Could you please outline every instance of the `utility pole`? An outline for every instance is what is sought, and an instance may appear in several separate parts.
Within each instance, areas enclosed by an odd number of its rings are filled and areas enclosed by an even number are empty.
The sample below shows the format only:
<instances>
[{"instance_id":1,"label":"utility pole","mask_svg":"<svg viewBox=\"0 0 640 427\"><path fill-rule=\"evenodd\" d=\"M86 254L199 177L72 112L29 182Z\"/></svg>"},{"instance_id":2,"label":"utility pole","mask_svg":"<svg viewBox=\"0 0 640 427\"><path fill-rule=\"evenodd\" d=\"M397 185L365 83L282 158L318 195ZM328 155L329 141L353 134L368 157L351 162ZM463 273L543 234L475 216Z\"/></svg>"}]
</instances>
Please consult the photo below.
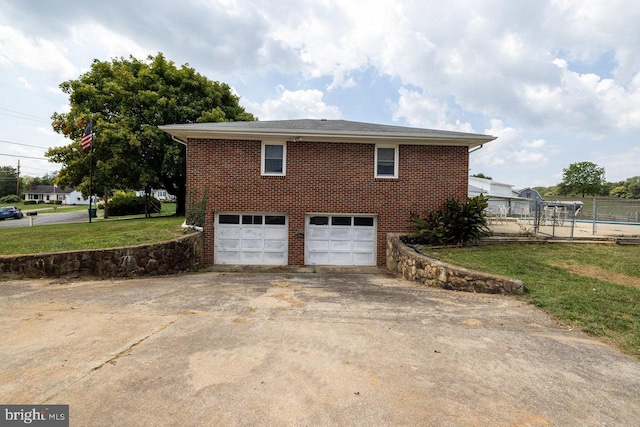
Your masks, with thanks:
<instances>
[{"instance_id":1,"label":"utility pole","mask_svg":"<svg viewBox=\"0 0 640 427\"><path fill-rule=\"evenodd\" d=\"M17 179L16 194L19 198L20 196L20 161L18 158L17 175Z\"/></svg>"}]
</instances>

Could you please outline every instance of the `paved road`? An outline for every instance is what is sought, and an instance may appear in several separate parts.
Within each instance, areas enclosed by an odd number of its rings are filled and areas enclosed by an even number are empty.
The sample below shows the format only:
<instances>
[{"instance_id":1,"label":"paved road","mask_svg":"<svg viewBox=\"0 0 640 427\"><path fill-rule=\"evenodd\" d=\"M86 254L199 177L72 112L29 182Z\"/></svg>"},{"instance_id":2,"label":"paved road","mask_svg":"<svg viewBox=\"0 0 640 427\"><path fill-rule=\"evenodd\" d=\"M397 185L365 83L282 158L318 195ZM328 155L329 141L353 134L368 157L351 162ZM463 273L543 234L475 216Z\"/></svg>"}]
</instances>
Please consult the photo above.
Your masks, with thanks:
<instances>
[{"instance_id":1,"label":"paved road","mask_svg":"<svg viewBox=\"0 0 640 427\"><path fill-rule=\"evenodd\" d=\"M88 222L89 218L87 209L80 211L71 211L52 213L43 213L33 217L33 226L82 222ZM0 228L7 228L26 227L31 226L30 217L25 215L22 219L7 219L3 221L0 221ZM23 213L27 213L26 209Z\"/></svg>"},{"instance_id":2,"label":"paved road","mask_svg":"<svg viewBox=\"0 0 640 427\"><path fill-rule=\"evenodd\" d=\"M595 426L637 425L640 415L640 363L593 338L559 325L540 311L511 297L453 292L420 287L386 274L340 274L319 270L315 273L207 273L118 281L64 282L53 280L0 282L0 403L69 403L72 426L204 425L213 426L256 425L344 425Z\"/></svg>"}]
</instances>

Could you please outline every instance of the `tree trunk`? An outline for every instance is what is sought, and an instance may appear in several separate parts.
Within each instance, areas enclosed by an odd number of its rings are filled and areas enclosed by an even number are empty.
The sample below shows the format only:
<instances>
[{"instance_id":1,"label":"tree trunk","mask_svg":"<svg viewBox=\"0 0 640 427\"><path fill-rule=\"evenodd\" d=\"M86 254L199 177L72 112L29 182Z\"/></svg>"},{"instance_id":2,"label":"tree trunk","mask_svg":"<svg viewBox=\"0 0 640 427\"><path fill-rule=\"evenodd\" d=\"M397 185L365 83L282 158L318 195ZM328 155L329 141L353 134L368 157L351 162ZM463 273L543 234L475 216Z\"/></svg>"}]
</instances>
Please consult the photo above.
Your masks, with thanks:
<instances>
[{"instance_id":1,"label":"tree trunk","mask_svg":"<svg viewBox=\"0 0 640 427\"><path fill-rule=\"evenodd\" d=\"M108 187L105 186L104 189L104 207L103 218L108 218L108 208L109 196L109 192Z\"/></svg>"},{"instance_id":2,"label":"tree trunk","mask_svg":"<svg viewBox=\"0 0 640 427\"><path fill-rule=\"evenodd\" d=\"M177 189L176 200L176 216L185 216L186 212L186 185L179 185Z\"/></svg>"},{"instance_id":3,"label":"tree trunk","mask_svg":"<svg viewBox=\"0 0 640 427\"><path fill-rule=\"evenodd\" d=\"M151 187L149 186L145 186L145 218L150 218L151 216L150 203L150 199Z\"/></svg>"}]
</instances>

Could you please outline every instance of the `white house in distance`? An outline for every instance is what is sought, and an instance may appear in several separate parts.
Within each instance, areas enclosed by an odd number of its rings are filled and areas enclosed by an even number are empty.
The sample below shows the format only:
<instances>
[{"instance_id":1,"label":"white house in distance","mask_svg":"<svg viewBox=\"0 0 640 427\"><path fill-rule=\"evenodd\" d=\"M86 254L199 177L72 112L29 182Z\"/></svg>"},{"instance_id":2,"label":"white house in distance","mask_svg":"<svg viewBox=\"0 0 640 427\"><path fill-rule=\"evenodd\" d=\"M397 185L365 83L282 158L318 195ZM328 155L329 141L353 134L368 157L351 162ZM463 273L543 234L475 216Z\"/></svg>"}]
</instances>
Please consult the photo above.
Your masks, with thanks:
<instances>
[{"instance_id":1,"label":"white house in distance","mask_svg":"<svg viewBox=\"0 0 640 427\"><path fill-rule=\"evenodd\" d=\"M481 194L487 198L489 206L488 208L492 215L514 215L521 216L530 214L530 199L519 197L519 193L513 190L513 185L499 182L488 179L470 176L469 180L468 197L475 197Z\"/></svg>"},{"instance_id":2,"label":"white house in distance","mask_svg":"<svg viewBox=\"0 0 640 427\"><path fill-rule=\"evenodd\" d=\"M61 202L62 205L89 205L89 199L82 196L81 192L77 191L75 188L67 187L63 189L53 185L37 185L31 187L24 195L25 201L35 201L39 203L44 203L53 204L56 200Z\"/></svg>"},{"instance_id":3,"label":"white house in distance","mask_svg":"<svg viewBox=\"0 0 640 427\"><path fill-rule=\"evenodd\" d=\"M168 193L167 190L163 189L152 189L151 192L151 196L161 201L166 200L175 200L176 198L175 196ZM145 194L144 190L139 190L137 191L136 192L136 197L143 197L146 195Z\"/></svg>"}]
</instances>

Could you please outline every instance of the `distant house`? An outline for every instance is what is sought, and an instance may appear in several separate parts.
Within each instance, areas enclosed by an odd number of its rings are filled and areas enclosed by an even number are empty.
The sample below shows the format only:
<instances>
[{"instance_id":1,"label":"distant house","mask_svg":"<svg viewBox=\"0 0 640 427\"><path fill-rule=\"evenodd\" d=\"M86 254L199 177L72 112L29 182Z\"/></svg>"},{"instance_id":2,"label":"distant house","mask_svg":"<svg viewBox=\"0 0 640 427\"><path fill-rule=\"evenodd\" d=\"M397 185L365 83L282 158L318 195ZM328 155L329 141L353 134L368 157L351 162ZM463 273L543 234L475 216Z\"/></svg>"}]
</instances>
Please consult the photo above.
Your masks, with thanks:
<instances>
[{"instance_id":1,"label":"distant house","mask_svg":"<svg viewBox=\"0 0 640 427\"><path fill-rule=\"evenodd\" d=\"M530 212L534 212L536 204L544 201L541 195L535 190L531 188L525 188L519 192L519 197L525 198L530 200Z\"/></svg>"},{"instance_id":2,"label":"distant house","mask_svg":"<svg viewBox=\"0 0 640 427\"><path fill-rule=\"evenodd\" d=\"M64 205L89 205L89 199L83 197L81 193L74 188L70 187L62 188L52 185L35 185L25 192L24 197L24 201L35 201L38 203L45 203L52 204L57 201Z\"/></svg>"},{"instance_id":3,"label":"distant house","mask_svg":"<svg viewBox=\"0 0 640 427\"><path fill-rule=\"evenodd\" d=\"M494 213L503 213L509 215L528 215L530 211L530 199L521 197L519 193L513 190L513 185L499 182L489 179L469 176L469 184L468 197L475 197L481 194L488 198L489 210Z\"/></svg>"},{"instance_id":4,"label":"distant house","mask_svg":"<svg viewBox=\"0 0 640 427\"><path fill-rule=\"evenodd\" d=\"M163 189L152 189L151 192L151 196L161 201L164 200L175 200L176 198L175 196L168 193L167 190ZM136 191L136 197L141 197L145 196L145 194L144 190L140 190Z\"/></svg>"}]
</instances>

